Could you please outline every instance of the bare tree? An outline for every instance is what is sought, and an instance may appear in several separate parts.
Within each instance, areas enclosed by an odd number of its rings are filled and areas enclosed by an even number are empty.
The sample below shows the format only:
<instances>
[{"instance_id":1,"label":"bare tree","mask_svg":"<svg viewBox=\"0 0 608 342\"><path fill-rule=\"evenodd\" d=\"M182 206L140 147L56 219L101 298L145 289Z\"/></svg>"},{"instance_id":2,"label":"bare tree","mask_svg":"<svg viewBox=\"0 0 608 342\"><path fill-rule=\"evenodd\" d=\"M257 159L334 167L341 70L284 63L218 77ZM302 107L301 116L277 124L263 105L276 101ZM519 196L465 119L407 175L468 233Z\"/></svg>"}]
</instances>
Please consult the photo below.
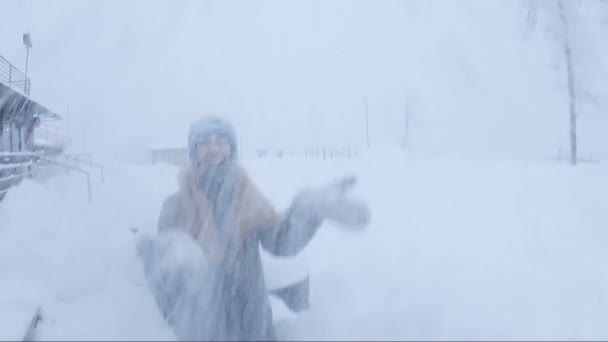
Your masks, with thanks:
<instances>
[{"instance_id":1,"label":"bare tree","mask_svg":"<svg viewBox=\"0 0 608 342\"><path fill-rule=\"evenodd\" d=\"M576 74L574 64L575 62L573 53L572 18L575 14L576 6L580 6L580 1L565 0L527 0L527 12L526 23L530 29L535 29L539 22L539 15L544 12L551 22L549 24L549 34L555 38L563 54L563 58L565 65L565 75L568 89L569 105L570 143L570 163L575 166L578 160L577 153L577 91Z\"/></svg>"},{"instance_id":2,"label":"bare tree","mask_svg":"<svg viewBox=\"0 0 608 342\"><path fill-rule=\"evenodd\" d=\"M558 0L558 4L560 19L564 33L562 41L564 52L564 56L566 63L569 98L570 131L570 161L574 166L577 162L577 132L576 119L577 115L575 83L572 62L572 56L571 41L569 33L569 22L563 0Z\"/></svg>"}]
</instances>

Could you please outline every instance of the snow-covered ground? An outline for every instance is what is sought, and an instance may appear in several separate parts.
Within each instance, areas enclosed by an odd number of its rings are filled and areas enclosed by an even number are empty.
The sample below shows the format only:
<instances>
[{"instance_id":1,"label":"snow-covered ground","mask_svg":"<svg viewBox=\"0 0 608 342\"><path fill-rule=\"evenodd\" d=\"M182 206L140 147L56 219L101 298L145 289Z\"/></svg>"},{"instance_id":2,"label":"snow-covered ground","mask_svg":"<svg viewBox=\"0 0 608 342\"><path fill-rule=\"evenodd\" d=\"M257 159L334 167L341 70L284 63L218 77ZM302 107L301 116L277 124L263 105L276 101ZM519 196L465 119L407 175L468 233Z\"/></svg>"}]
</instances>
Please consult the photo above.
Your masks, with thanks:
<instances>
[{"instance_id":1,"label":"snow-covered ground","mask_svg":"<svg viewBox=\"0 0 608 342\"><path fill-rule=\"evenodd\" d=\"M353 234L327 223L306 249L297 257L282 261L265 254L269 282L295 273L311 275L311 310L296 316L275 306L277 320L283 319L282 332L288 339L608 339L608 272L604 266L608 256L608 213L602 200L608 192L605 164L585 165L575 168L550 162L527 163L471 162L406 156L399 151L372 150L353 161L327 162L304 160L245 160L253 179L278 208L286 207L294 194L305 186L322 184L345 174L357 174L360 180L352 195L367 199L372 210L372 221L367 230ZM60 174L44 183L26 181L15 189L0 204L0 273L2 277L0 307L25 310L42 303L45 320L41 323L38 339L173 339L173 335L161 317L146 286L139 260L135 257L133 227L152 232L162 199L175 188L175 168L163 165L108 165L105 183L94 181L94 204L87 205L84 179L78 174ZM23 323L15 315L1 322L0 332Z\"/></svg>"},{"instance_id":2,"label":"snow-covered ground","mask_svg":"<svg viewBox=\"0 0 608 342\"><path fill-rule=\"evenodd\" d=\"M327 224L300 256L284 260L264 255L269 285L311 274L312 310L295 317L273 300L282 333L292 339L608 339L608 249L607 170L608 47L607 2L598 0L580 1L571 26L576 81L580 156L601 162L571 167L548 159L569 149L568 102L564 63L552 1L541 1L536 16L530 16L528 0L287 1L113 0L0 0L0 53L24 71L25 52L20 35L31 32L33 45L29 58L33 98L67 118L55 124L71 133L72 151L89 153L106 165L105 184L92 168L93 204L88 205L85 179L79 174L61 172L45 181L27 181L14 188L0 204L0 339L17 339L38 304L46 315L38 333L41 339L173 339L148 290L134 248L134 226L142 232L154 232L161 201L178 186L173 166L139 164L149 143L172 140L183 146L188 123L208 113L218 113L231 119L238 131L240 152L253 179L276 206L283 209L300 189L354 173L360 178L353 194L367 200L373 212L369 229L355 234ZM258 148L302 150L344 145L360 152L354 160L253 159ZM372 150L366 150L366 102ZM404 144L407 112L407 154L389 147Z\"/></svg>"}]
</instances>

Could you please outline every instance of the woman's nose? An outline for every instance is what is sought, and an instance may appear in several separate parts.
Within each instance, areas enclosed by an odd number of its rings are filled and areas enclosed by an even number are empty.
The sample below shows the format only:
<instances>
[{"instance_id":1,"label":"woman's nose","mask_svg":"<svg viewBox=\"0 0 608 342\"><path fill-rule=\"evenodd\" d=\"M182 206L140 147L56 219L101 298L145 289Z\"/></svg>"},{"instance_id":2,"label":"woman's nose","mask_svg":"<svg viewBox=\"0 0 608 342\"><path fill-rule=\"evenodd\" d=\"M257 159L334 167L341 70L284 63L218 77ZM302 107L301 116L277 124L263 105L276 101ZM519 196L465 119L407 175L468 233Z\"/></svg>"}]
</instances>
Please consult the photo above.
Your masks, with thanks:
<instances>
[{"instance_id":1,"label":"woman's nose","mask_svg":"<svg viewBox=\"0 0 608 342\"><path fill-rule=\"evenodd\" d=\"M219 139L212 139L209 144L210 147L216 149L220 147L222 143L223 142Z\"/></svg>"}]
</instances>

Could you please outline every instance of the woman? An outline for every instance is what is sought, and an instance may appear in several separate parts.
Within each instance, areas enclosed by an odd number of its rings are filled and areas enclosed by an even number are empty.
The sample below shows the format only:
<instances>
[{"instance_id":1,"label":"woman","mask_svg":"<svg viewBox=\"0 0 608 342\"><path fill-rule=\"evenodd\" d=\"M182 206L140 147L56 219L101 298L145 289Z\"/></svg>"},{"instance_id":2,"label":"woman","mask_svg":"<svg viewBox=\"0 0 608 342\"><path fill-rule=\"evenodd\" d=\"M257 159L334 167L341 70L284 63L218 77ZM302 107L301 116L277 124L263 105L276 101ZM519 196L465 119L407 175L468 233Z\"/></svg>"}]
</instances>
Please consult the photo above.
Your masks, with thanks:
<instances>
[{"instance_id":1,"label":"woman","mask_svg":"<svg viewBox=\"0 0 608 342\"><path fill-rule=\"evenodd\" d=\"M274 340L272 318L259 251L259 245L277 256L291 256L297 254L312 238L325 219L331 219L352 226L365 226L370 218L366 205L345 199L344 192L355 183L353 177L321 189L303 191L294 200L286 213L278 213L253 184L237 160L236 132L230 123L218 117L207 117L193 123L190 128L188 142L190 164L179 173L179 191L167 198L163 204L158 222L159 237L166 233L182 232L196 242L203 254L200 268L163 273L164 288L156 288L155 292L159 305L180 339L234 340ZM153 263L148 254L148 264Z\"/></svg>"}]
</instances>

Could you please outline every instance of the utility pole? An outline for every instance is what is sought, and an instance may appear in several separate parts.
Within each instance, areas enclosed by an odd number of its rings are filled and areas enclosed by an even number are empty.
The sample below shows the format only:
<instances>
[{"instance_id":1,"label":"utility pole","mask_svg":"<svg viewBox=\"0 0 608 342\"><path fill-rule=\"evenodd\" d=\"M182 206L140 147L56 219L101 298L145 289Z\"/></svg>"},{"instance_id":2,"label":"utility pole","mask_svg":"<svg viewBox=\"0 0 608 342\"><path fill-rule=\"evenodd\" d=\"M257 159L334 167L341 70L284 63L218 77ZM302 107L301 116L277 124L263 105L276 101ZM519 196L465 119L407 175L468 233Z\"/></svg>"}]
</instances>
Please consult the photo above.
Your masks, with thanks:
<instances>
[{"instance_id":1,"label":"utility pole","mask_svg":"<svg viewBox=\"0 0 608 342\"><path fill-rule=\"evenodd\" d=\"M71 143L72 139L71 134L71 127L70 112L69 105L67 108L67 118L66 122L67 126L67 138L70 143Z\"/></svg>"},{"instance_id":2,"label":"utility pole","mask_svg":"<svg viewBox=\"0 0 608 342\"><path fill-rule=\"evenodd\" d=\"M366 141L368 149L370 147L369 130L369 117L368 106L368 102L366 97L364 97L365 109L366 130Z\"/></svg>"},{"instance_id":3,"label":"utility pole","mask_svg":"<svg viewBox=\"0 0 608 342\"><path fill-rule=\"evenodd\" d=\"M410 109L409 104L410 103L406 102L405 109L405 128L403 144L403 148L406 149L408 144L409 134L409 129L410 113Z\"/></svg>"}]
</instances>

